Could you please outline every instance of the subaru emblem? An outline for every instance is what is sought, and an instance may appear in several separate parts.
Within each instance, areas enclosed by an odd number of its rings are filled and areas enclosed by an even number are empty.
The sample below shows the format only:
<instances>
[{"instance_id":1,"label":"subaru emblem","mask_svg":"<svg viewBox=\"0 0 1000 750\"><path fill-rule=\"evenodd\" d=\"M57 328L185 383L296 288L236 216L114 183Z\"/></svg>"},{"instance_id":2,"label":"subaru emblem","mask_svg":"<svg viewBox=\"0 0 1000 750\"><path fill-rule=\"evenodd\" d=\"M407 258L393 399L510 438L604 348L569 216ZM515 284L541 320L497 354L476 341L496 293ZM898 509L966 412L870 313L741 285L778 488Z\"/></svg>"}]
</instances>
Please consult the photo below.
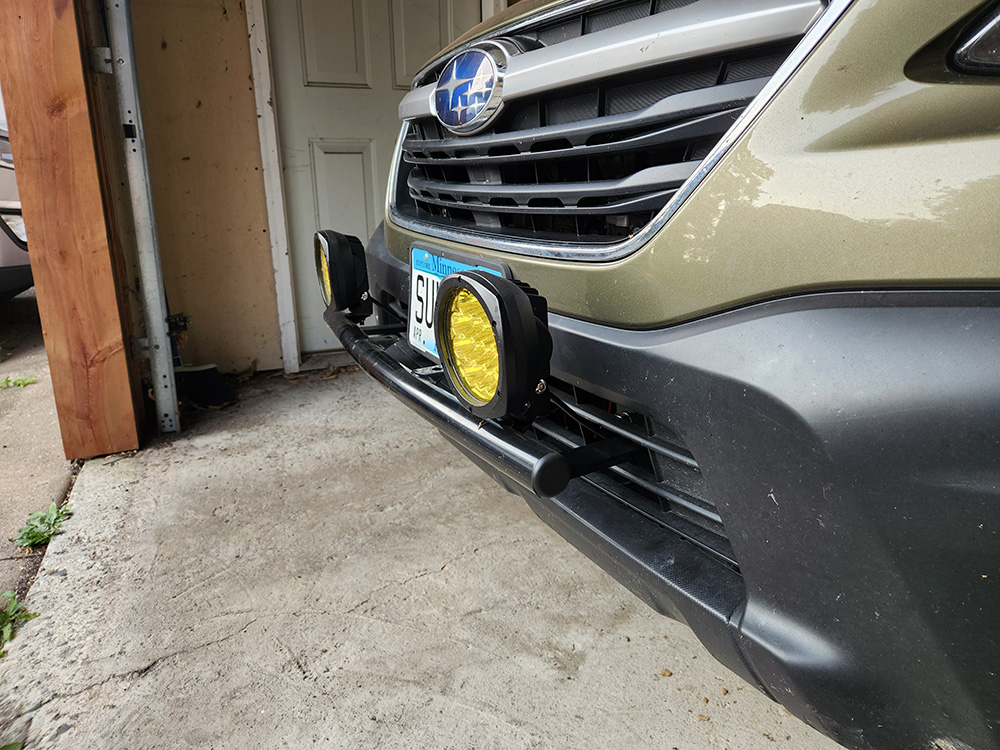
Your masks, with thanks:
<instances>
[{"instance_id":1,"label":"subaru emblem","mask_svg":"<svg viewBox=\"0 0 1000 750\"><path fill-rule=\"evenodd\" d=\"M440 75L434 93L434 110L437 118L445 128L456 134L469 134L477 132L486 127L500 111L503 77L507 63L507 45L500 42L487 42L460 53L449 61Z\"/></svg>"}]
</instances>

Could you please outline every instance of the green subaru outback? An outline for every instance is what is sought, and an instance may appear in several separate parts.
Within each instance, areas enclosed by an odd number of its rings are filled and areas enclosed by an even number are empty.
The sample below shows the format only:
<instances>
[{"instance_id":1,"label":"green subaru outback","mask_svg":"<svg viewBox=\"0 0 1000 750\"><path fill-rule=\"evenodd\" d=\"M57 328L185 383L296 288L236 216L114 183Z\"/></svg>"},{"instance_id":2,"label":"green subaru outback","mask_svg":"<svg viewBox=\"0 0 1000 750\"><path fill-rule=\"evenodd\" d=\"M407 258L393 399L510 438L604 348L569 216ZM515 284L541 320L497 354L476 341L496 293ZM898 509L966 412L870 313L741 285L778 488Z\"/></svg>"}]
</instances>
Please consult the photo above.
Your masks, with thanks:
<instances>
[{"instance_id":1,"label":"green subaru outback","mask_svg":"<svg viewBox=\"0 0 1000 750\"><path fill-rule=\"evenodd\" d=\"M317 264L331 328L360 365L505 487L522 495L541 518L657 611L687 623L717 659L812 726L851 748L1000 748L1000 86L1000 7L997 2L886 0L527 0L468 34L422 69L399 107L402 124L384 224L367 243L328 231L316 235Z\"/></svg>"}]
</instances>

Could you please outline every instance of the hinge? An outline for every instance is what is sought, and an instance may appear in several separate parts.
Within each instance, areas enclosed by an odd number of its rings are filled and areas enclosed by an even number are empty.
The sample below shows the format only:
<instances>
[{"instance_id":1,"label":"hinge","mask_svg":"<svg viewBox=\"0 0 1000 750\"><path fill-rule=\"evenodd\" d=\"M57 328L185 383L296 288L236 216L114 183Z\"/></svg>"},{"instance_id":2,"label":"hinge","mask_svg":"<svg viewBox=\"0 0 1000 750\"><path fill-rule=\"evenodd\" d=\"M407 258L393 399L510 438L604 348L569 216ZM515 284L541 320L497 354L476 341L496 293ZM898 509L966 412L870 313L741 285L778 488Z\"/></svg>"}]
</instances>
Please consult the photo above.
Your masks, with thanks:
<instances>
[{"instance_id":1,"label":"hinge","mask_svg":"<svg viewBox=\"0 0 1000 750\"><path fill-rule=\"evenodd\" d=\"M93 47L89 49L90 57L90 67L92 72L96 74L103 74L112 75L114 71L113 68L111 51L110 47Z\"/></svg>"},{"instance_id":2,"label":"hinge","mask_svg":"<svg viewBox=\"0 0 1000 750\"><path fill-rule=\"evenodd\" d=\"M187 331L190 317L182 313L177 313L179 314L168 315L166 320L168 325L168 334L173 335Z\"/></svg>"}]
</instances>

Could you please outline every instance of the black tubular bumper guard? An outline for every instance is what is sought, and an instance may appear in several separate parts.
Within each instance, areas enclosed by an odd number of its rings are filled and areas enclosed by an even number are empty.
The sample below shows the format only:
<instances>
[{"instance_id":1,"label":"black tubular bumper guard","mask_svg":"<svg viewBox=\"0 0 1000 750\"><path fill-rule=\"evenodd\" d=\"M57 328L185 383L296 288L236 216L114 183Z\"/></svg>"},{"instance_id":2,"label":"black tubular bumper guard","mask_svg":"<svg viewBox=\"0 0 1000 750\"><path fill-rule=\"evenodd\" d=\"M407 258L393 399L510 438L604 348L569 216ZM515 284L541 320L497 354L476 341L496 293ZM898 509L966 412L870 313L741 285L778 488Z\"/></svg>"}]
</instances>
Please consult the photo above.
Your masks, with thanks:
<instances>
[{"instance_id":1,"label":"black tubular bumper guard","mask_svg":"<svg viewBox=\"0 0 1000 750\"><path fill-rule=\"evenodd\" d=\"M475 418L454 401L413 375L404 367L371 342L366 334L342 312L328 308L323 317L347 351L365 371L421 416L431 422L451 440L467 451L472 452L496 471L522 487L542 497L550 497L564 490L570 478L570 467L564 456L512 430L503 428L492 422Z\"/></svg>"}]
</instances>

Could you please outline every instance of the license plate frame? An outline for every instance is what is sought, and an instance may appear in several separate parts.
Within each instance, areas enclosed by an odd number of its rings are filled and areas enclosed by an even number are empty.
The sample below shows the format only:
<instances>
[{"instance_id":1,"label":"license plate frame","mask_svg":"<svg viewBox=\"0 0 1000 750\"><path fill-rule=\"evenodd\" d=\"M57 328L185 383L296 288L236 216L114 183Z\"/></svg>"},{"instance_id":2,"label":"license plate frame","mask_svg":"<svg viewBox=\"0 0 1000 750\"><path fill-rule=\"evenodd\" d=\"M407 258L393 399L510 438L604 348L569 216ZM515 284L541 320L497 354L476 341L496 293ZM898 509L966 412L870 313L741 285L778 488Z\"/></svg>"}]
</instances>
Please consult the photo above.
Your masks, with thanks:
<instances>
[{"instance_id":1,"label":"license plate frame","mask_svg":"<svg viewBox=\"0 0 1000 750\"><path fill-rule=\"evenodd\" d=\"M407 337L409 345L434 362L440 362L434 338L433 323L437 288L444 277L452 273L476 269L511 279L510 270L505 264L440 248L424 245L410 247L410 296L408 316Z\"/></svg>"}]
</instances>

